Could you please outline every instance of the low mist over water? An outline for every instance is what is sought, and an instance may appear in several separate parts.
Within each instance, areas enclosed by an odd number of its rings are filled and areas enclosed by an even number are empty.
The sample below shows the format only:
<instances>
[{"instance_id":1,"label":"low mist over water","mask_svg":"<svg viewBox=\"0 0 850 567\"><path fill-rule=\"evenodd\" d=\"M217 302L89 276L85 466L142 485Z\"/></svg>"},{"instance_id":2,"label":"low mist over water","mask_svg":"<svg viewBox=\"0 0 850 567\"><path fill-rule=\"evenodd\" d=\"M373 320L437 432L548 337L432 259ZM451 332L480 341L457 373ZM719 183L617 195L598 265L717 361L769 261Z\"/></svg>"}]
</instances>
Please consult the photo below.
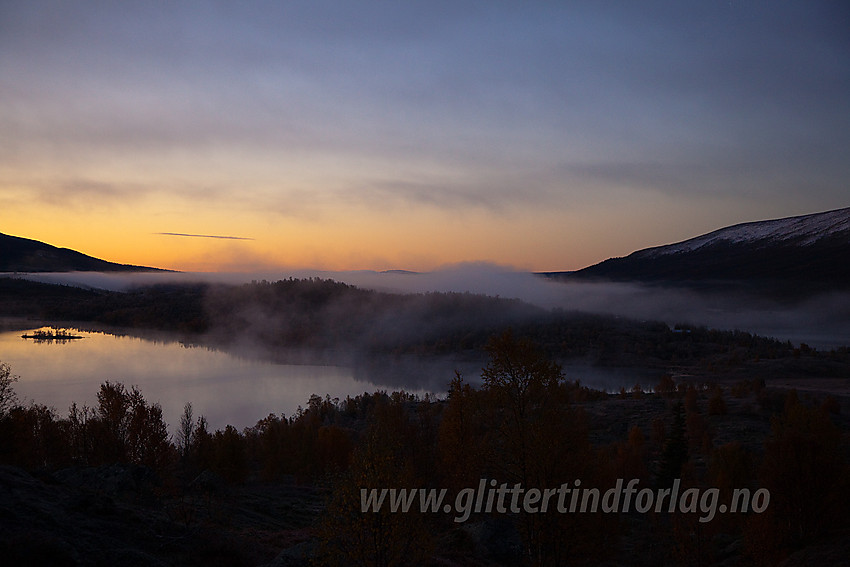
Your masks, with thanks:
<instances>
[{"instance_id":1,"label":"low mist over water","mask_svg":"<svg viewBox=\"0 0 850 567\"><path fill-rule=\"evenodd\" d=\"M97 273L91 272L30 274L25 277L38 281L121 291L140 285L176 282L200 282L242 284L257 280L275 281L282 279L315 277L343 282L363 288L397 293L468 292L521 300L544 308L612 315L641 320L660 320L671 326L682 324L705 326L725 330L741 330L825 349L850 345L850 292L836 292L812 296L801 300L785 301L739 292L698 292L684 288L621 283L555 282L531 273L486 263L451 265L437 271L425 273L357 271L339 272L300 270L260 273Z\"/></svg>"},{"instance_id":2,"label":"low mist over water","mask_svg":"<svg viewBox=\"0 0 850 567\"><path fill-rule=\"evenodd\" d=\"M0 360L9 364L19 379L14 388L22 400L54 407L60 415L65 415L70 404L96 406L99 387L105 380L138 387L148 401L161 404L166 421L173 433L185 402L192 402L196 415L204 415L212 428L222 428L229 423L240 428L252 425L270 413L291 415L305 405L312 394L342 399L367 392L401 390L422 395L430 393L443 397L456 370L473 384L479 383L484 358L420 357L410 355L347 359L338 366L324 354L301 352L289 357L316 361L310 364L286 364L267 360L247 351L226 352L164 340L76 330L71 333L84 338L75 340L39 341L20 337L36 329L0 333ZM592 387L615 391L639 382L650 383L639 369L599 368L573 364L564 368L566 377Z\"/></svg>"},{"instance_id":3,"label":"low mist over water","mask_svg":"<svg viewBox=\"0 0 850 567\"><path fill-rule=\"evenodd\" d=\"M21 377L14 387L21 399L54 407L63 416L72 402L95 406L97 390L104 381L121 382L127 386L136 385L150 402L160 403L169 427L173 432L186 402L192 402L196 415L204 415L212 428L222 428L229 423L238 427L248 426L271 413L291 415L300 405L305 406L311 394L343 397L383 388L380 384L355 380L351 369L332 365L286 365L239 357L201 347L191 347L175 342L160 342L135 337L76 331L83 339L64 342L40 342L21 338L22 331L0 333L0 359L11 366L13 373Z\"/></svg>"}]
</instances>

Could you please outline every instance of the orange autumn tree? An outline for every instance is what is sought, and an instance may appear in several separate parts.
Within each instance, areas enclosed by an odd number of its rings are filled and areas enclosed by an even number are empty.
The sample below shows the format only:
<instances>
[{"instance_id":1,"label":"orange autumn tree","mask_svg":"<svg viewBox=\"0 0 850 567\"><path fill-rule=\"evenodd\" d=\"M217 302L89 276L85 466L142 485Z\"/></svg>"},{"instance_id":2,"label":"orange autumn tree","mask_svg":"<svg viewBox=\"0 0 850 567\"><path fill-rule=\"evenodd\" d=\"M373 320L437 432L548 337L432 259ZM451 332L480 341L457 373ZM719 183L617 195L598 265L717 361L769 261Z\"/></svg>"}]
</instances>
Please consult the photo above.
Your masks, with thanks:
<instances>
[{"instance_id":1,"label":"orange autumn tree","mask_svg":"<svg viewBox=\"0 0 850 567\"><path fill-rule=\"evenodd\" d=\"M458 491L471 486L476 486L482 476L486 453L482 415L483 407L482 394L464 381L462 375L458 371L450 384L447 403L440 423L438 437L439 454L443 483L451 490L453 495Z\"/></svg>"},{"instance_id":2,"label":"orange autumn tree","mask_svg":"<svg viewBox=\"0 0 850 567\"><path fill-rule=\"evenodd\" d=\"M80 419L80 412L72 405L70 422L80 430L74 432L76 437L87 438L86 445L80 447L85 451L91 451L91 455L84 453L80 456L89 460L91 464L116 463L135 463L157 468L165 467L175 455L159 403L149 404L135 385L129 391L122 383L105 381L101 386L97 396L98 406L89 414L83 409L84 419Z\"/></svg>"},{"instance_id":3,"label":"orange autumn tree","mask_svg":"<svg viewBox=\"0 0 850 567\"><path fill-rule=\"evenodd\" d=\"M387 567L423 564L432 554L433 542L425 515L421 514L417 503L407 512L391 512L388 498L378 511L362 511L361 489L417 489L425 486L425 471L417 470L415 454L421 447L420 428L406 411L405 400L376 393L371 422L354 452L350 469L339 476L319 530L322 543L319 552L323 564L368 567Z\"/></svg>"},{"instance_id":4,"label":"orange autumn tree","mask_svg":"<svg viewBox=\"0 0 850 567\"><path fill-rule=\"evenodd\" d=\"M524 488L552 488L583 479L585 487L606 477L589 442L587 426L582 412L570 405L571 385L566 382L560 365L549 359L529 339L518 339L509 331L490 340L487 349L491 359L482 372L483 392L488 398L486 420L487 468L499 482L518 483ZM520 513L519 527L524 543L524 560L531 565L561 564L576 556L593 556L596 552L601 519L599 515L560 514L553 509L546 513Z\"/></svg>"},{"instance_id":5,"label":"orange autumn tree","mask_svg":"<svg viewBox=\"0 0 850 567\"><path fill-rule=\"evenodd\" d=\"M787 394L783 414L773 417L771 435L765 442L765 452L759 476L760 485L770 491L770 504L765 514L751 516L747 531L749 550L758 564L771 564L780 559L784 553L809 544L821 537L850 525L850 514L846 505L850 496L850 472L840 431L824 410L803 405L793 390Z\"/></svg>"}]
</instances>

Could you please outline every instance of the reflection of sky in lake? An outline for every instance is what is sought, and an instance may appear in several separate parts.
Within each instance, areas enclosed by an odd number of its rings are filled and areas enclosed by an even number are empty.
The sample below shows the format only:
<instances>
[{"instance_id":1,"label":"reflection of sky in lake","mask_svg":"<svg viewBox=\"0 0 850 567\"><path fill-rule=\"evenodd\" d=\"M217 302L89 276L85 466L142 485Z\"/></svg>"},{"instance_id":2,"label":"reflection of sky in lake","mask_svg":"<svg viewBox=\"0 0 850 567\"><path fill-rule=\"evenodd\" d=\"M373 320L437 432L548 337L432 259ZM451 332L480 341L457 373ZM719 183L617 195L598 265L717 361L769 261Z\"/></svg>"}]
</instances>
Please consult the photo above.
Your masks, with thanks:
<instances>
[{"instance_id":1,"label":"reflection of sky in lake","mask_svg":"<svg viewBox=\"0 0 850 567\"><path fill-rule=\"evenodd\" d=\"M161 404L168 426L174 432L185 402L192 402L195 416L205 415L212 428L222 428L228 423L240 428L252 425L270 413L291 415L314 394L342 399L367 392L402 390L419 394L430 391L444 396L457 369L469 383L480 384L480 370L487 361L483 358L392 356L351 360L345 365L315 364L282 364L174 342L73 330L73 334L82 335L84 339L59 342L40 342L20 337L31 330L0 333L0 361L7 363L20 379L14 386L20 400L53 406L61 417L66 417L70 403L95 405L97 392L104 381L122 382L128 387L136 385L149 402ZM582 365L565 365L565 377L591 387L617 391L622 386L629 388L637 382L650 386L658 376L649 377L639 369L599 368Z\"/></svg>"},{"instance_id":2,"label":"reflection of sky in lake","mask_svg":"<svg viewBox=\"0 0 850 567\"><path fill-rule=\"evenodd\" d=\"M174 430L186 401L192 401L195 416L205 415L212 428L222 428L229 423L239 428L252 425L270 413L293 414L299 405L304 406L312 393L342 398L378 389L392 390L370 382L355 381L351 369L337 366L301 365L285 365L247 359L199 347L189 347L173 342L156 342L134 337L74 331L85 338L60 343L40 342L21 338L22 331L0 333L0 361L8 363L19 380L13 387L22 401L30 401L55 407L61 417L65 417L71 403L94 405L100 384L107 380L137 386L148 401L160 403L170 428Z\"/></svg>"}]
</instances>

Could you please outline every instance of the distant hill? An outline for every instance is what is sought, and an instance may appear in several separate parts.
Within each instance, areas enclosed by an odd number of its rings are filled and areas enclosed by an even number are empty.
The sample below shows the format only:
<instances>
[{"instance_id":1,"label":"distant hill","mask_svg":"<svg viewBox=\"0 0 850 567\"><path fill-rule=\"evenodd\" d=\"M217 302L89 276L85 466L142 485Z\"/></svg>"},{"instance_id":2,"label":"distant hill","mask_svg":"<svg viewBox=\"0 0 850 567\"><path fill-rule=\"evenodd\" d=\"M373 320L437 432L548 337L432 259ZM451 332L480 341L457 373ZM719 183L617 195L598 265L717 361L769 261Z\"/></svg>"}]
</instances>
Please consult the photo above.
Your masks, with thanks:
<instances>
[{"instance_id":1,"label":"distant hill","mask_svg":"<svg viewBox=\"0 0 850 567\"><path fill-rule=\"evenodd\" d=\"M850 207L823 213L739 224L674 244L644 249L620 258L613 258L575 272L548 273L544 275L558 279L626 281L655 283L664 282L702 285L734 282L767 283L788 286L806 286L820 290L828 288L850 289Z\"/></svg>"},{"instance_id":2,"label":"distant hill","mask_svg":"<svg viewBox=\"0 0 850 567\"><path fill-rule=\"evenodd\" d=\"M86 255L76 251L65 248L60 248L35 240L2 234L0 234L0 272L53 272L86 271L110 272L119 271L129 272L146 271L167 271L155 268L113 263Z\"/></svg>"}]
</instances>

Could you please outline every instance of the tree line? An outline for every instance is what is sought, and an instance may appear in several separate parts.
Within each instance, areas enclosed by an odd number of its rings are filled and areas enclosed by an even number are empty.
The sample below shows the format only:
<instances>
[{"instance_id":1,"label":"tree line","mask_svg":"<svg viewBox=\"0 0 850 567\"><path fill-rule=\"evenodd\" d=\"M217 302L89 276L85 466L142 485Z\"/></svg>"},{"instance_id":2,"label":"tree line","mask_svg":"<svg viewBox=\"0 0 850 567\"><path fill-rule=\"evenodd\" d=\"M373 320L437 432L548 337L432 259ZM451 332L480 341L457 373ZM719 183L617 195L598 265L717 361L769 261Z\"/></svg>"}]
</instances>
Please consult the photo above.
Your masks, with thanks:
<instances>
[{"instance_id":1,"label":"tree line","mask_svg":"<svg viewBox=\"0 0 850 567\"><path fill-rule=\"evenodd\" d=\"M755 565L773 565L794 551L848 527L848 468L846 436L836 424L841 405L829 397L819 405L766 389L761 381L741 382L733 388L679 383L665 375L650 393L638 388L611 395L567 379L562 370L535 342L508 332L490 338L480 386L475 387L458 374L451 380L445 399L379 391L340 400L314 395L291 416L272 414L241 431L230 425L215 431L186 403L175 437L170 437L159 404L148 402L138 389L115 382L102 383L94 407L72 405L66 418L39 404L21 405L14 396L12 369L0 364L0 461L34 471L125 463L149 468L160 478L160 498L175 499L198 478L217 478L228 484L294 482L321 488L328 495L324 511L313 532L320 543L313 559L327 565L425 565L439 556L462 560L478 553L450 514L361 512L360 488L447 488L451 502L460 490L478 485L481 478L527 487L550 488L581 479L583 488L609 489L619 479L639 479L642 486L662 488L679 478L682 488L717 487L725 499L733 489L765 487L771 492L770 507L763 513L720 515L710 523L699 522L698 514L677 511L671 514L543 514L473 515L468 522L501 530L505 544L490 560L539 566L597 562L617 557L626 541L651 562L697 565L710 563L722 553L718 541L742 540L742 554ZM758 405L752 411L770 422L768 435L755 446L742 438L716 442L733 401L744 399ZM620 410L633 422L622 437L605 442L594 441L600 414L604 428L619 425ZM636 421L629 417L653 410L652 420Z\"/></svg>"},{"instance_id":2,"label":"tree line","mask_svg":"<svg viewBox=\"0 0 850 567\"><path fill-rule=\"evenodd\" d=\"M466 293L393 294L367 290L326 279L290 279L273 282L261 281L238 285L202 284L167 284L134 288L124 292L90 290L6 278L0 279L0 314L34 317L55 321L73 321L137 329L173 331L222 348L246 341L274 351L282 348L349 349L375 354L436 354L481 353L490 337L512 327L518 336L531 338L547 356L560 360L579 359L592 364L654 368L674 366L698 366L715 373L766 360L790 360L801 357L824 360L848 370L850 353L846 347L825 354L808 347L737 331L723 331L684 325L672 329L664 322L632 320L556 309L547 310L516 300Z\"/></svg>"}]
</instances>

